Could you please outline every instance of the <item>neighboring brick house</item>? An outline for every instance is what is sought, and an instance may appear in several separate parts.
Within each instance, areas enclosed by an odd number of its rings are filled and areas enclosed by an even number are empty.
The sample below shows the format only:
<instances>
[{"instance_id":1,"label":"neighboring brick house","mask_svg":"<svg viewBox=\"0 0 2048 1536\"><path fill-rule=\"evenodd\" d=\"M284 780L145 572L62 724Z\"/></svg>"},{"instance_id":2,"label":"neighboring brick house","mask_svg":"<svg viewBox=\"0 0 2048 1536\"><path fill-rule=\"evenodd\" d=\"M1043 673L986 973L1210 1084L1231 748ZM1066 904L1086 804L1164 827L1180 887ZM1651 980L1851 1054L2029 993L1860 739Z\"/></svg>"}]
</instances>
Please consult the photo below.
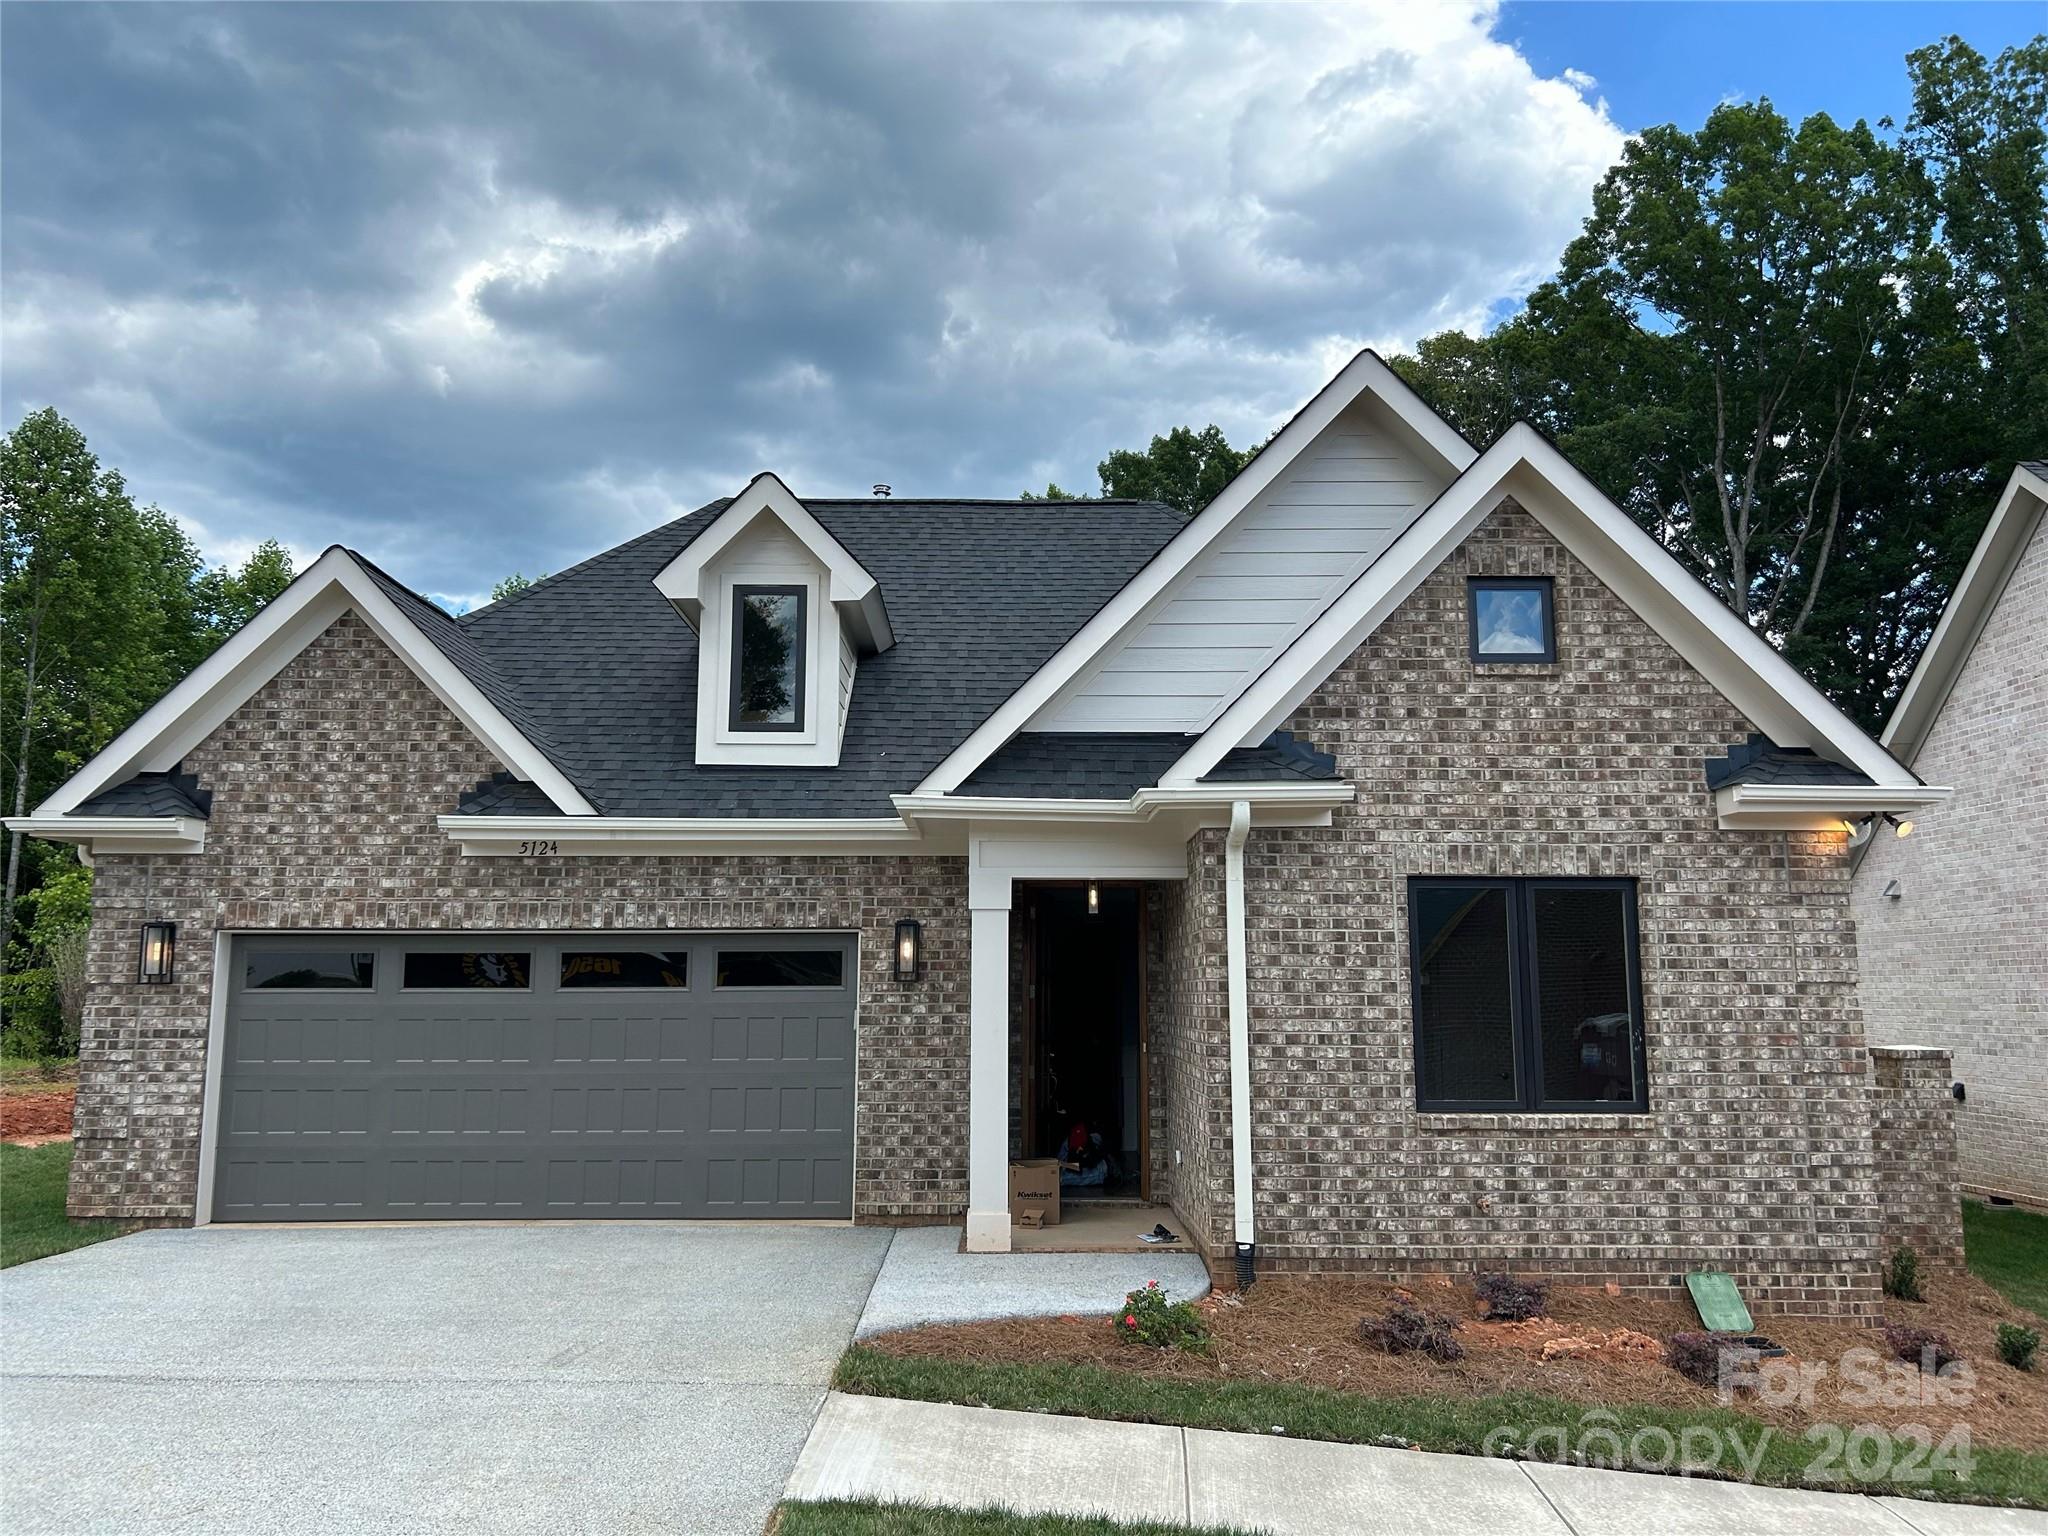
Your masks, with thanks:
<instances>
[{"instance_id":1,"label":"neighboring brick house","mask_svg":"<svg viewBox=\"0 0 2048 1536\"><path fill-rule=\"evenodd\" d=\"M2017 466L1883 735L1884 744L1923 777L1956 787L1952 801L1921 816L1911 837L1879 835L1863 850L1855 878L1855 913L1863 949L1861 1000L1872 1042L1946 1049L1964 1097L1956 1112L1964 1187L2048 1206L2048 941L2044 941L2048 853L2048 538L2040 534L2048 492L2048 463Z\"/></svg>"},{"instance_id":2,"label":"neighboring brick house","mask_svg":"<svg viewBox=\"0 0 2048 1536\"><path fill-rule=\"evenodd\" d=\"M1502 1267L1666 1286L1691 1266L1722 1265L1779 1311L1872 1312L1883 1170L1911 1165L1885 1141L1945 1123L1910 1088L1874 1089L1857 1001L1848 827L1942 800L1856 728L1525 425L1478 453L1362 353L1194 520L1145 503L802 501L774 478L456 620L338 548L17 828L81 844L97 867L71 1210L164 1221L779 1216L964 1224L970 1249L1008 1249L1007 1162L1053 1151L1078 1123L1106 1152L1089 1195L1166 1202L1213 1265L1415 1273Z\"/></svg>"}]
</instances>

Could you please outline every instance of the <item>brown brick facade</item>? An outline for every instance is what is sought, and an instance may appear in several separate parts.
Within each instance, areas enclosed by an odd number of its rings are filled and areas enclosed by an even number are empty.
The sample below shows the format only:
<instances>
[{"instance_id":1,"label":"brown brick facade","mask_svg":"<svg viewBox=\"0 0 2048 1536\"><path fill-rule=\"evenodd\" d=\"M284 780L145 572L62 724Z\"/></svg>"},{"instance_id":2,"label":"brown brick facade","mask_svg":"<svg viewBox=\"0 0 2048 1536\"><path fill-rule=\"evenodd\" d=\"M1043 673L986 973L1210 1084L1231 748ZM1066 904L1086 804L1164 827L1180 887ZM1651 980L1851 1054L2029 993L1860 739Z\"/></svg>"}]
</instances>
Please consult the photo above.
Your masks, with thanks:
<instances>
[{"instance_id":1,"label":"brown brick facade","mask_svg":"<svg viewBox=\"0 0 2048 1536\"><path fill-rule=\"evenodd\" d=\"M1947 1050L1875 1046L1870 1049L1874 1113L1874 1152L1880 1196L1881 1256L1887 1257L1902 1246L1910 1246L1925 1263L1940 1267L1959 1267L1964 1258L1959 1191L1957 1105L1952 1094L1952 1062Z\"/></svg>"},{"instance_id":2,"label":"brown brick facade","mask_svg":"<svg viewBox=\"0 0 2048 1536\"><path fill-rule=\"evenodd\" d=\"M965 869L959 858L462 858L433 822L466 788L498 766L462 725L357 618L346 614L187 759L215 796L203 855L107 855L98 860L71 1203L73 1214L189 1219L196 1190L214 936L221 929L793 928L860 934L856 1207L865 1219L953 1219L965 1205L968 956ZM138 924L163 917L180 924L178 980L164 988L134 983ZM927 976L903 988L890 978L893 921L907 915L922 919Z\"/></svg>"},{"instance_id":3,"label":"brown brick facade","mask_svg":"<svg viewBox=\"0 0 2048 1536\"><path fill-rule=\"evenodd\" d=\"M1661 1286L1702 1263L1730 1268L1765 1310L1870 1313L1877 1303L1878 1177L1911 1159L1871 1133L1876 1100L1857 1002L1847 863L1840 836L1719 830L1701 765L1750 733L1750 724L1532 519L1510 503L1490 517L1298 711L1289 728L1335 755L1360 796L1324 829L1254 831L1246 854L1257 1212L1263 1266L1409 1273L1504 1268ZM966 1203L968 982L967 870L961 857L462 858L433 820L497 765L403 664L351 615L339 621L188 758L216 799L203 855L104 856L99 863L72 1206L76 1214L188 1219L196 1189L214 934L237 929L805 929L857 932L861 940L856 1207L861 1220L957 1220ZM1415 1108L1405 881L1440 874L1627 876L1637 881L1651 1112L1641 1116L1420 1115ZM1188 878L1148 889L1151 1184L1215 1261L1228 1262L1232 1209L1222 831L1211 829L1187 844ZM1554 576L1560 661L1535 667L1475 666L1466 656L1465 579L1474 573ZM180 923L179 981L165 989L134 985L136 930L145 917ZM891 924L906 915L923 921L926 979L901 988L889 976ZM1888 1123L1905 1136L1926 1105Z\"/></svg>"},{"instance_id":4,"label":"brown brick facade","mask_svg":"<svg viewBox=\"0 0 2048 1536\"><path fill-rule=\"evenodd\" d=\"M1875 1305L1876 1211L1869 1093L1841 837L1718 830L1701 767L1752 727L1528 514L1508 503L1490 517L1299 710L1287 727L1335 755L1360 796L1325 829L1254 832L1246 854L1257 1209L1262 1268L1366 1267L1398 1274L1503 1267L1662 1286L1699 1264L1728 1268L1770 1310L1868 1313ZM1641 1116L1422 1115L1415 1108L1405 881L1418 874L1630 876L1638 882L1651 1113ZM1554 577L1560 661L1544 666L1474 665L1467 657L1465 578L1489 573ZM1180 953L1209 955L1217 991L1168 1028L1221 1053L1221 836L1206 833L1190 852L1199 873L1213 865L1214 898L1191 880ZM1227 1084L1220 1059L1210 1073L1213 1113L1185 1133L1203 1152L1182 1173L1207 1180L1208 1198L1187 1194L1182 1213L1225 1240L1231 1211Z\"/></svg>"}]
</instances>

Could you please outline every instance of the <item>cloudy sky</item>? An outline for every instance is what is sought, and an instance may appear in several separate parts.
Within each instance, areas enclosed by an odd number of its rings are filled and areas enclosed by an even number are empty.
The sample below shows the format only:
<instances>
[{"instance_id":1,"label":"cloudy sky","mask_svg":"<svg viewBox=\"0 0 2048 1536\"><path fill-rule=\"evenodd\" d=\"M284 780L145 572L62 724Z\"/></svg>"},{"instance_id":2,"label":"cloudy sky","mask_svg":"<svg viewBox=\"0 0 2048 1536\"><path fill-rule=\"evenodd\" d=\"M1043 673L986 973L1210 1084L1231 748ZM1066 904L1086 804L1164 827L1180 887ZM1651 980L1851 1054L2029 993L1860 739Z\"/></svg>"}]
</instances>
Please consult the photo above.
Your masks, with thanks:
<instances>
[{"instance_id":1,"label":"cloudy sky","mask_svg":"<svg viewBox=\"0 0 2048 1536\"><path fill-rule=\"evenodd\" d=\"M1400 349L1434 328L1484 326L1548 272L1629 130L1669 118L1693 125L1720 98L1769 93L1794 111L1902 112L1904 50L1955 29L1992 50L2022 33L2033 7L1458 6L1403 0L1380 7L1059 7L7 6L0 13L0 404L8 423L51 403L218 560L274 535L303 555L345 541L444 600L474 602L503 573L555 569L776 469L802 494L1009 494L1053 480L1087 490L1102 453L1186 421L1256 441L1361 345Z\"/></svg>"}]
</instances>

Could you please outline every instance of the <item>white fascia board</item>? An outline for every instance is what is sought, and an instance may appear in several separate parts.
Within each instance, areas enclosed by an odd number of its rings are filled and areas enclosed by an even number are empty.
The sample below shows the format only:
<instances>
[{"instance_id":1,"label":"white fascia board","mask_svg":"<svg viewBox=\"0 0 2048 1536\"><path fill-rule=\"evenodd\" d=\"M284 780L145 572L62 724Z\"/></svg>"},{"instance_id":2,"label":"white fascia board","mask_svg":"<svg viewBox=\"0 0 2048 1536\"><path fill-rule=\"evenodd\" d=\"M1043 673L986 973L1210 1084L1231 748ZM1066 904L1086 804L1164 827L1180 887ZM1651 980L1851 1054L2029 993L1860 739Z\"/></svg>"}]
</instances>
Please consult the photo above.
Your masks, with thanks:
<instances>
[{"instance_id":1,"label":"white fascia board","mask_svg":"<svg viewBox=\"0 0 2048 1536\"><path fill-rule=\"evenodd\" d=\"M510 817L441 814L436 825L467 856L533 857L546 855L648 853L683 855L783 855L814 852L889 854L919 850L925 841L916 828L899 817L847 819L822 818Z\"/></svg>"},{"instance_id":2,"label":"white fascia board","mask_svg":"<svg viewBox=\"0 0 2048 1536\"><path fill-rule=\"evenodd\" d=\"M1909 763L1915 760L2042 520L2048 501L2048 482L2023 463L2015 469L1881 734L1880 742Z\"/></svg>"},{"instance_id":3,"label":"white fascia board","mask_svg":"<svg viewBox=\"0 0 2048 1536\"><path fill-rule=\"evenodd\" d=\"M918 785L917 795L949 794L1025 725L1093 660L1145 617L1152 602L1233 524L1237 518L1337 416L1368 390L1375 394L1425 449L1440 457L1448 472L1464 472L1478 454L1375 355L1369 351L1359 353L1307 403L1202 512L1176 535L1068 641Z\"/></svg>"},{"instance_id":4,"label":"white fascia board","mask_svg":"<svg viewBox=\"0 0 2048 1536\"><path fill-rule=\"evenodd\" d=\"M1510 495L1754 723L1780 745L1823 747L1882 786L1917 786L1917 780L1700 583L1533 428L1518 422L1488 449L1231 705L1162 778L1162 784L1194 783L1236 746L1264 739L1357 648L1505 497Z\"/></svg>"},{"instance_id":5,"label":"white fascia board","mask_svg":"<svg viewBox=\"0 0 2048 1536\"><path fill-rule=\"evenodd\" d=\"M1908 812L1940 805L1952 796L1952 788L1943 786L1773 785L1737 783L1714 792L1719 825L1724 828L1848 831L1856 819L1879 814Z\"/></svg>"},{"instance_id":6,"label":"white fascia board","mask_svg":"<svg viewBox=\"0 0 2048 1536\"><path fill-rule=\"evenodd\" d=\"M892 801L907 821L1035 822L1049 824L1150 822L1164 813L1186 812L1219 816L1227 822L1233 803L1246 801L1259 811L1326 819L1328 812L1357 798L1355 787L1347 782L1243 784L1142 788L1126 799L1071 799L915 794L892 796Z\"/></svg>"},{"instance_id":7,"label":"white fascia board","mask_svg":"<svg viewBox=\"0 0 2048 1536\"><path fill-rule=\"evenodd\" d=\"M174 816L156 817L74 816L37 814L3 819L9 832L45 840L77 844L89 854L109 852L144 852L195 853L203 851L207 824L203 818Z\"/></svg>"},{"instance_id":8,"label":"white fascia board","mask_svg":"<svg viewBox=\"0 0 2048 1536\"><path fill-rule=\"evenodd\" d=\"M165 771L175 766L345 611L353 609L510 772L542 789L566 815L595 815L595 810L575 787L407 617L348 552L336 546L325 553L255 617L37 807L37 817L65 815L96 794L142 771Z\"/></svg>"},{"instance_id":9,"label":"white fascia board","mask_svg":"<svg viewBox=\"0 0 2048 1536\"><path fill-rule=\"evenodd\" d=\"M876 578L829 532L775 474L762 471L713 521L654 578L654 585L696 627L702 615L705 571L763 515L772 515L803 543L828 573L828 599L853 627L861 640L877 652L893 645L893 636Z\"/></svg>"}]
</instances>

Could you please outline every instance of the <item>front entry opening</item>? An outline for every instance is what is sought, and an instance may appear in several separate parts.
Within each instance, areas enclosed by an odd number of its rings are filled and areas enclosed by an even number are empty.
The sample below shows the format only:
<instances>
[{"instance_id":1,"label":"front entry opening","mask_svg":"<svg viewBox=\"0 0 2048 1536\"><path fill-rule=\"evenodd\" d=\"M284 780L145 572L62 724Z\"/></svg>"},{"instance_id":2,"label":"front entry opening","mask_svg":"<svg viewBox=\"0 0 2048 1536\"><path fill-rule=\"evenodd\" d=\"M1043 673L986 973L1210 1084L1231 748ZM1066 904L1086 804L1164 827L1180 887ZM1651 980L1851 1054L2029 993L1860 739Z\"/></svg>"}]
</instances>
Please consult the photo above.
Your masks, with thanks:
<instances>
[{"instance_id":1,"label":"front entry opening","mask_svg":"<svg viewBox=\"0 0 2048 1536\"><path fill-rule=\"evenodd\" d=\"M1079 1184L1063 1184L1063 1204L1106 1199L1141 1199L1149 1195L1145 1019L1144 906L1139 886L1098 884L1092 913L1087 885L1045 885L1024 888L1026 956L1020 1139L1025 1157L1063 1157L1077 1125L1099 1156L1083 1155Z\"/></svg>"}]
</instances>

